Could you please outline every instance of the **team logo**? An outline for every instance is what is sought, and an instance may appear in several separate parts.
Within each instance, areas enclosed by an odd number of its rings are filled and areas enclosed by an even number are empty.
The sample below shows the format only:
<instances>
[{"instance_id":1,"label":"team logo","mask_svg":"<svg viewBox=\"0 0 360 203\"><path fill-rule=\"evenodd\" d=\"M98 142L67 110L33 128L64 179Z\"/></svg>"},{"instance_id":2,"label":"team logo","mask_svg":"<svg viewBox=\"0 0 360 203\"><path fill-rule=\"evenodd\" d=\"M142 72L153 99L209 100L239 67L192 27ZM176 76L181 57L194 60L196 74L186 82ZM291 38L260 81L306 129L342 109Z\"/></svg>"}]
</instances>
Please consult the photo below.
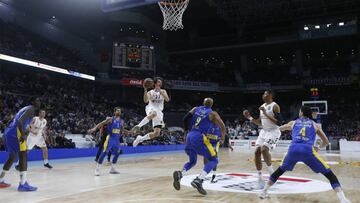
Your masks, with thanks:
<instances>
[{"instance_id":1,"label":"team logo","mask_svg":"<svg viewBox=\"0 0 360 203\"><path fill-rule=\"evenodd\" d=\"M210 178L206 178L203 185L204 189L211 190L228 192L249 193L258 193L262 190L259 189L258 180L257 174L249 173L219 173L216 177L217 183L210 183ZM311 193L322 192L327 191L332 189L329 183L317 180L305 178L287 176L283 176L279 178L276 184L269 189L269 194L286 194L307 193ZM181 184L185 186L191 187L191 181L197 177L197 175L190 175L188 176L184 176L181 181ZM264 178L268 178L266 175Z\"/></svg>"}]
</instances>

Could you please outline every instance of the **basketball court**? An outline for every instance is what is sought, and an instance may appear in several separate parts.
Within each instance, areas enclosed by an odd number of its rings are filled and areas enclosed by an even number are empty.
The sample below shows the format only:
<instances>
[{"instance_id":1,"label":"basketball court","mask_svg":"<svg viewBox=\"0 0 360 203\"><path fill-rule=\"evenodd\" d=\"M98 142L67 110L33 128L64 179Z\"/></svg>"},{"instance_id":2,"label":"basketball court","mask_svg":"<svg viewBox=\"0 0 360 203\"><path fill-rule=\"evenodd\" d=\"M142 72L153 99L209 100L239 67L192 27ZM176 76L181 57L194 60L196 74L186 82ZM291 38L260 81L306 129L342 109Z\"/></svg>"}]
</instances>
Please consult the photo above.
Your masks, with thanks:
<instances>
[{"instance_id":1,"label":"basketball court","mask_svg":"<svg viewBox=\"0 0 360 203\"><path fill-rule=\"evenodd\" d=\"M43 167L42 161L35 161L29 162L28 177L30 183L38 187L38 191L31 193L19 193L17 189L19 178L17 172L12 167L5 180L13 185L8 188L0 189L1 202L8 203L22 203L31 202L44 203L48 202L55 203L65 202L69 203L88 202L125 203L129 202L144 203L236 203L240 202L303 203L332 203L339 202L327 179L320 174L315 174L304 163L298 163L293 172L286 172L269 191L270 199L259 199L258 194L262 191L258 187L257 177L254 159L254 141L235 139L236 142L247 150L237 148L233 151L222 148L219 154L219 162L215 184L210 182L210 172L203 185L208 194L204 197L190 184L203 169L203 159L199 155L196 167L185 174L181 181L181 191L176 191L173 186L173 171L182 169L188 158L183 150L177 151L125 154L121 155L116 166L120 174L109 174L110 166L104 164L100 170L100 176L93 176L96 165L93 157L58 159L50 160L54 167L50 170ZM119 26L119 39L112 41L113 57L112 68L140 70L156 73L154 51L160 43L159 38L156 34L163 30L171 34L186 28L191 22L183 22L183 18L191 4L197 0L101 0L100 6L103 13L108 14L114 22L122 22L121 12L127 9L134 9L125 16L142 19L136 13L136 7L149 6L151 10L155 4L163 19L161 27L143 35L149 35L138 41L147 43L133 45L129 36L124 37L120 33L134 29L138 29L135 36L145 33L146 28L145 24L136 28L132 27L138 19L127 22ZM331 168L339 180L347 198L354 203L360 202L360 152L347 152L333 151L331 147L327 151L323 150L318 153ZM1 59L8 62L13 62L63 74L91 80L95 80L95 76L78 73L28 60L2 55ZM317 115L317 121L321 124L321 116L326 116L331 109L327 100L318 100L318 88L311 88L311 101L302 101L302 105L309 106ZM227 48L232 49L237 46L243 48L247 46L228 44L213 48L210 41L211 46L207 48L179 51L175 49L170 54L189 53L207 51L218 51ZM276 170L287 150L283 149L272 152L273 166ZM122 79L122 84L141 87L143 80L134 79L130 77ZM216 10L215 6L219 1L209 1L208 9L220 13L221 9ZM247 56L235 53L240 59L240 63L248 68L247 61ZM242 30L242 25L238 25L236 34L240 41ZM264 85L260 83L255 86L254 91L262 91ZM98 37L104 42L107 36L100 32ZM300 51L296 51L292 58L301 58ZM56 24L57 19L53 15L49 25ZM213 87L211 79L204 86ZM221 90L215 85L215 91L210 90L215 94ZM177 90L187 90L188 86L181 86ZM128 37L130 42L117 42ZM271 45L264 36L264 45ZM106 59L103 65L110 65L110 60ZM224 89L228 91L233 90L232 86ZM199 54L199 60L204 61L203 56ZM189 82L197 82L190 79L181 84ZM265 179L269 179L269 174L264 174ZM267 167L263 161L263 172ZM208 53L207 57L217 60ZM241 111L233 113L241 116ZM320 29L320 25L316 25L315 29ZM103 80L107 79L105 71ZM118 77L110 82L118 81ZM288 140L287 147L292 142ZM195 30L193 36L198 35ZM228 38L225 34L222 39ZM232 58L228 63L233 63ZM258 61L254 58L254 64ZM198 83L190 86L198 86ZM258 46L255 41L254 47ZM119 13L118 19L115 17ZM271 60L267 58L270 64ZM249 89L251 93L251 84Z\"/></svg>"},{"instance_id":2,"label":"basketball court","mask_svg":"<svg viewBox=\"0 0 360 203\"><path fill-rule=\"evenodd\" d=\"M12 187L1 190L2 202L9 202L91 202L157 202L161 203L170 202L193 202L197 203L218 202L322 202L338 202L335 192L331 188L324 177L314 173L304 165L298 164L293 172L285 174L271 193L271 198L267 200L260 200L257 195L258 190L255 190L256 178L252 178L254 171L253 154L248 151L229 151L225 149L221 151L220 158L218 182L213 184L206 181L204 185L208 192L207 196L200 195L194 188L188 186L188 181L194 175L198 175L203 164L199 156L198 164L195 169L191 171L183 178L180 192L172 187L172 171L180 169L187 160L186 155L181 151L128 155L120 156L117 168L121 171L119 175L108 175L109 166L104 166L99 177L94 176L95 163L93 157L85 158L54 160L54 170L43 169L41 162L30 162L29 181L40 188L36 193L24 193L20 196L16 189L18 178L17 174L14 170L8 177ZM355 163L360 163L359 154L353 153L341 154L335 153L322 153L321 155L330 165L342 184L346 195L354 202L360 202L360 165ZM273 154L274 160L281 159L283 152ZM274 166L277 167L279 163L275 161ZM299 186L301 184L311 184Z\"/></svg>"}]
</instances>

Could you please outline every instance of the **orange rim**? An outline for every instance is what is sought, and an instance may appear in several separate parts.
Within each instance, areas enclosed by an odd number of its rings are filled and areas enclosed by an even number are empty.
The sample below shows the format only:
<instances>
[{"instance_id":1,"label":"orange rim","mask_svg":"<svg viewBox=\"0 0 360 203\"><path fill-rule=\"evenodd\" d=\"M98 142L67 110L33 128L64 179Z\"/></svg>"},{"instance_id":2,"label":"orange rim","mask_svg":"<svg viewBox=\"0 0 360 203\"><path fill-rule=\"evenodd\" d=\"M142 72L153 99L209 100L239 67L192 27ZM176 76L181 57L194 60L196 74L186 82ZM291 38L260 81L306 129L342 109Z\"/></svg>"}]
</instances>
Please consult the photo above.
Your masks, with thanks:
<instances>
[{"instance_id":1,"label":"orange rim","mask_svg":"<svg viewBox=\"0 0 360 203\"><path fill-rule=\"evenodd\" d=\"M176 3L168 2L164 1L158 2L163 6L169 6L174 7L179 5L182 4L188 0L182 0Z\"/></svg>"}]
</instances>

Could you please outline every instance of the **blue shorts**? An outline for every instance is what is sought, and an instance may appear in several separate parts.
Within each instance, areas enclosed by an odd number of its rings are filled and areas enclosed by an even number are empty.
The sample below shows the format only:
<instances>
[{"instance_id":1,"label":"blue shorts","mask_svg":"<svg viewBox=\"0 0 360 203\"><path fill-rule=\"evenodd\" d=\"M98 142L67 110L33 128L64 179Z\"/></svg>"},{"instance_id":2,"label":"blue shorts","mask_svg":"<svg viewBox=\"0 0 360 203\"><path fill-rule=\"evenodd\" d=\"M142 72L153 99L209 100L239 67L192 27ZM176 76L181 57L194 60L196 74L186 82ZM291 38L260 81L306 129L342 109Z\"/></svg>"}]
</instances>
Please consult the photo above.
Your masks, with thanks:
<instances>
[{"instance_id":1,"label":"blue shorts","mask_svg":"<svg viewBox=\"0 0 360 203\"><path fill-rule=\"evenodd\" d=\"M190 131L187 136L186 144L185 149L186 152L194 152L200 155L209 160L217 156L216 148L210 143L210 141L205 135L198 131Z\"/></svg>"},{"instance_id":2,"label":"blue shorts","mask_svg":"<svg viewBox=\"0 0 360 203\"><path fill-rule=\"evenodd\" d=\"M307 165L309 167L316 173L326 173L330 171L330 168L328 164L320 158L315 150L312 145L306 144L292 144L289 148L289 149L282 162L280 165L280 168L285 171L292 171L297 162L301 161Z\"/></svg>"},{"instance_id":3,"label":"blue shorts","mask_svg":"<svg viewBox=\"0 0 360 203\"><path fill-rule=\"evenodd\" d=\"M22 142L20 142L21 133L20 132L18 129L19 128L6 128L3 135L6 151L10 153L17 153L27 151L26 140L25 140Z\"/></svg>"},{"instance_id":4,"label":"blue shorts","mask_svg":"<svg viewBox=\"0 0 360 203\"><path fill-rule=\"evenodd\" d=\"M107 152L106 153L110 151L114 154L118 153L120 150L120 138L118 137L112 137L109 135L107 135L106 139L103 146L103 152Z\"/></svg>"}]
</instances>

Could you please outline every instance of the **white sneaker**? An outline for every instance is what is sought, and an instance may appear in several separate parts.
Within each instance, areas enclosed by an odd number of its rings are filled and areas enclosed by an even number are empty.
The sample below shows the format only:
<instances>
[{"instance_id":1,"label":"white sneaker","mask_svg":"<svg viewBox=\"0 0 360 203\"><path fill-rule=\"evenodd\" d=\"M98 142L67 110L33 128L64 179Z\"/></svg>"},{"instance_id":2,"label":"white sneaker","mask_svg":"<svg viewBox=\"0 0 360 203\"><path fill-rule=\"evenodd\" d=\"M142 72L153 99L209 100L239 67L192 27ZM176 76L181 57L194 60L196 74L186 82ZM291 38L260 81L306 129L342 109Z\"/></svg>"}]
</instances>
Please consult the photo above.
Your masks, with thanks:
<instances>
[{"instance_id":1,"label":"white sneaker","mask_svg":"<svg viewBox=\"0 0 360 203\"><path fill-rule=\"evenodd\" d=\"M258 179L258 189L264 189L265 185L265 181L260 177Z\"/></svg>"},{"instance_id":2,"label":"white sneaker","mask_svg":"<svg viewBox=\"0 0 360 203\"><path fill-rule=\"evenodd\" d=\"M343 199L339 202L342 203L351 203L351 201L346 198L344 199Z\"/></svg>"},{"instance_id":3,"label":"white sneaker","mask_svg":"<svg viewBox=\"0 0 360 203\"><path fill-rule=\"evenodd\" d=\"M135 147L140 143L141 137L140 135L138 136L137 137L133 143L133 147Z\"/></svg>"},{"instance_id":4,"label":"white sneaker","mask_svg":"<svg viewBox=\"0 0 360 203\"><path fill-rule=\"evenodd\" d=\"M262 192L258 195L260 199L264 199L269 198L269 194L264 190L262 190Z\"/></svg>"},{"instance_id":5,"label":"white sneaker","mask_svg":"<svg viewBox=\"0 0 360 203\"><path fill-rule=\"evenodd\" d=\"M109 172L111 174L120 174L120 172L118 172L115 168L111 168Z\"/></svg>"},{"instance_id":6,"label":"white sneaker","mask_svg":"<svg viewBox=\"0 0 360 203\"><path fill-rule=\"evenodd\" d=\"M95 171L94 175L96 176L100 176L100 169L95 169Z\"/></svg>"}]
</instances>

